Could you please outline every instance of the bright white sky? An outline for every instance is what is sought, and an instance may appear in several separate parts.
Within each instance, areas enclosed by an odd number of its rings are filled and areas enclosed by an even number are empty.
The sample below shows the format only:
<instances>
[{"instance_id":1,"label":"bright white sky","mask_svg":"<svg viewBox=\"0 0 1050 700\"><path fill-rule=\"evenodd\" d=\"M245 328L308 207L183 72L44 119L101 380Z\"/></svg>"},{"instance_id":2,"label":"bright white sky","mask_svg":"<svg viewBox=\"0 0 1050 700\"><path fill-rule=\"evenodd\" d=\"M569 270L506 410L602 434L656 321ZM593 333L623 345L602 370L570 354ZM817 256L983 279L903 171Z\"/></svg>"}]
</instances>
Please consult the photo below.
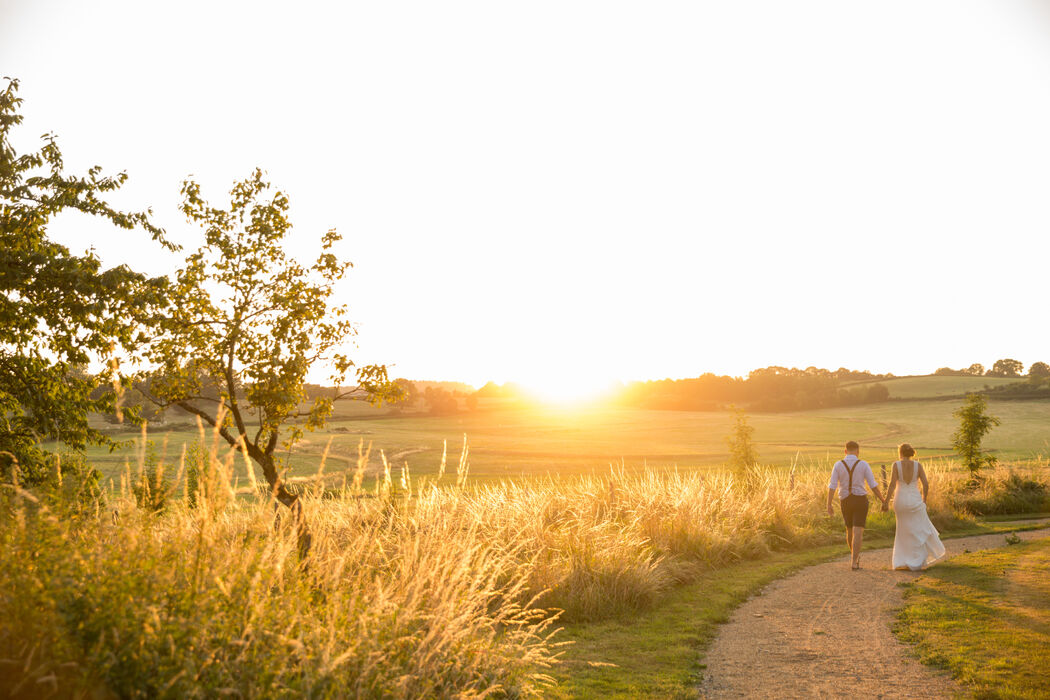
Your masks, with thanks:
<instances>
[{"instance_id":1,"label":"bright white sky","mask_svg":"<svg viewBox=\"0 0 1050 700\"><path fill-rule=\"evenodd\" d=\"M293 2L0 0L0 73L22 79L25 149L44 131L57 131L69 166L127 170L132 178L119 203L131 209L150 206L175 238L191 246L199 235L177 212L179 182L192 173L218 203L232 182L260 165L292 197L296 249L310 253L320 233L333 226L346 236L344 253L357 266L343 292L360 327L359 358L393 364L396 377L590 386L613 380L695 376L706 371L737 374L771 364L918 373L1004 358L1050 361L1044 303L1050 235L1050 4L1036 0L744 0L669 2ZM149 242L79 220L64 220L53 232L77 251L93 245L104 261L165 274L177 265Z\"/></svg>"}]
</instances>

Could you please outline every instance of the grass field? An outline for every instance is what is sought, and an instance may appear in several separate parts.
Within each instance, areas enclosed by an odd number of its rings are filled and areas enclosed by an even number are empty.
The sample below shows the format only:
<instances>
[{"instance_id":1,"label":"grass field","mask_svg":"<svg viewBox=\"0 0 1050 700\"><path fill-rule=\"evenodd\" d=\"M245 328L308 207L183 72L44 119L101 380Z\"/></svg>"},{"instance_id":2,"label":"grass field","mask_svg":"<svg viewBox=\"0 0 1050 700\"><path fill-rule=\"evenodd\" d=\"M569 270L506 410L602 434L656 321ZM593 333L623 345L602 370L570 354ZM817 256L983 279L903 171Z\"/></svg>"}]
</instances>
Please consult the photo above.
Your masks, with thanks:
<instances>
[{"instance_id":1,"label":"grass field","mask_svg":"<svg viewBox=\"0 0 1050 700\"><path fill-rule=\"evenodd\" d=\"M684 471L723 464L728 454L725 438L732 428L732 413L667 411L594 406L571 409L540 408L482 401L478 411L440 417L421 415L395 416L356 402L339 404L333 419L324 430L311 434L287 459L291 475L313 474L330 439L329 472L356 465L359 442L373 445L372 468L379 470L381 449L397 470L407 461L412 474L435 474L447 440L449 461L457 461L464 435L468 436L471 474L480 479L549 474L605 473L613 462L631 468L676 466ZM951 436L957 425L952 413L961 403L960 399L929 399L800 412L752 414L749 418L760 459L767 464L788 464L798 456L802 463L822 462L840 455L847 438L860 441L863 456L875 464L893 461L896 445L907 440L918 449L920 460L951 455ZM992 401L989 411L1002 419L1002 425L990 433L983 444L1003 459L1024 460L1050 454L1050 401ZM199 438L196 429L184 422L177 429L152 428L149 435L155 450L176 459L182 446ZM136 462L138 446L114 453L96 449L88 457L107 476L118 480L125 459ZM963 377L904 378L914 387L919 379L928 380L934 392L943 386L942 379L958 381ZM133 430L120 435L133 440L139 435Z\"/></svg>"},{"instance_id":2,"label":"grass field","mask_svg":"<svg viewBox=\"0 0 1050 700\"><path fill-rule=\"evenodd\" d=\"M29 698L49 688L58 696L115 697L482 697L682 696L696 678L696 655L731 608L764 582L832 553L823 547L841 540L840 524L822 510L828 464L790 470L764 468L741 474L716 469L703 473L608 471L600 476L558 476L439 488L415 478L406 493L307 492L303 509L312 534L311 555L301 566L294 522L252 489L238 499L228 475L241 467L238 454L200 455L195 499L182 499L177 486L158 510L130 488L106 494L101 501L60 498L58 494L84 493L68 480L36 496L12 484L0 494L0 589L0 693ZM974 519L954 506L953 489L968 477L957 466L931 464L931 517L943 533L973 527ZM893 516L878 511L869 517L870 543L890 537ZM1003 468L990 475L985 487L998 491L1018 470ZM1032 509L1047 510L1046 469L1037 469L1042 497ZM565 635L550 634L564 624Z\"/></svg>"},{"instance_id":3,"label":"grass field","mask_svg":"<svg viewBox=\"0 0 1050 700\"><path fill-rule=\"evenodd\" d=\"M0 491L0 582L0 675L0 689L21 688L14 697L29 697L46 685L73 695L391 697L679 695L691 692L698 652L728 610L765 581L827 555L841 528L822 510L827 471L845 439L858 439L871 462L888 461L897 443L908 439L931 464L931 517L943 533L974 526L973 513L1047 511L1046 461L998 469L963 503L958 493L969 475L949 461L929 458L948 454L956 399L930 399L807 412L751 415L758 451L768 467L735 474L715 466L725 461L731 414L599 408L559 410L487 402L475 412L443 417L386 415L361 404L345 404L324 431L314 433L289 460L296 474L314 473L330 440L327 473L355 466L361 440L373 443L372 470L382 449L394 464L394 487L307 490L302 501L314 545L304 567L293 521L245 484L244 464L237 453L197 451L196 498L182 499L186 478L157 509L120 476L125 459L132 474L146 469L154 453L166 453L166 474L174 474L182 448L198 439L213 445L215 437L186 424L153 431L121 453L88 455L120 487L88 503L24 491L14 484ZM1050 432L1050 400L990 404L1003 423L985 442L1003 456L1029 458L1045 454ZM449 472L455 476L462 436L469 436L472 479L454 486L435 486L432 479L447 439ZM869 520L873 543L893 530L890 514L873 513ZM84 493L55 472L58 492ZM568 647L550 632L563 624ZM404 462L412 472L396 487Z\"/></svg>"},{"instance_id":4,"label":"grass field","mask_svg":"<svg viewBox=\"0 0 1050 700\"><path fill-rule=\"evenodd\" d=\"M1050 640L1050 538L1000 549L961 555L929 571L910 585L906 592L906 604L899 616L898 634L906 641L915 644L920 658L926 663L948 670L979 698L1050 698L1050 668L1046 663Z\"/></svg>"},{"instance_id":5,"label":"grass field","mask_svg":"<svg viewBox=\"0 0 1050 700\"><path fill-rule=\"evenodd\" d=\"M775 465L743 474L722 470L732 415L603 408L569 411L488 403L476 412L447 417L388 416L360 404L348 404L291 459L298 473L314 470L329 439L328 473L357 463L357 443L366 438L394 461L394 487L309 490L303 496L313 544L308 567L299 566L293 521L248 487L238 453L198 454L196 499L182 499L184 480L157 513L132 487L135 479L83 506L12 488L0 492L0 581L0 661L0 689L48 684L71 692L167 696L234 694L253 696L467 697L503 692L513 696L576 697L682 696L694 691L698 656L730 609L765 582L841 550L839 524L823 512L826 475L845 438L859 439L872 462L889 458L896 443L910 439L931 464L931 517L943 533L974 528L973 512L1047 511L1046 462L997 469L964 504L958 493L968 474L950 461L928 458L946 454L957 400L932 399L809 412L751 415L762 460ZM1046 444L1050 402L992 403L1004 426L986 443L1003 454L1038 455ZM91 455L119 483L120 460L135 474L149 463L151 450L167 452L169 475L183 446L197 439L212 445L214 434L174 425L117 455ZM455 474L462 433L469 434L474 479L441 488L424 478L436 469L447 437L449 473ZM892 515L876 512L869 517L870 545L892 533ZM400 463L410 461L411 473L398 489Z\"/></svg>"},{"instance_id":6,"label":"grass field","mask_svg":"<svg viewBox=\"0 0 1050 700\"><path fill-rule=\"evenodd\" d=\"M925 398L958 397L970 392L1027 381L1023 378L983 377L977 376L910 376L884 380L859 382L845 386L855 386L878 383L887 387L891 399L918 399Z\"/></svg>"}]
</instances>

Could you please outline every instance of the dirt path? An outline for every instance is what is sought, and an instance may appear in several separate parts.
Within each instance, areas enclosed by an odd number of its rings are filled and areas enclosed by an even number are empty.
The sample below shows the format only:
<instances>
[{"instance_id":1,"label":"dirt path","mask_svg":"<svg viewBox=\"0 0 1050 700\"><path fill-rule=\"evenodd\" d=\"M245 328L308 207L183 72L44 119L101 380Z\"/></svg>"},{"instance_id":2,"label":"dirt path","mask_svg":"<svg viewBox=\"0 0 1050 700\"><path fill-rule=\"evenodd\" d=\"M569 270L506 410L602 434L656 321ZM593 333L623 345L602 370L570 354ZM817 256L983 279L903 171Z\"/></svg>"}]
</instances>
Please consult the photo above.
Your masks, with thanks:
<instances>
[{"instance_id":1,"label":"dirt path","mask_svg":"<svg viewBox=\"0 0 1050 700\"><path fill-rule=\"evenodd\" d=\"M850 571L848 558L812 567L769 585L761 594L739 607L722 630L705 660L707 667L699 695L706 698L949 698L961 691L951 678L917 662L891 632L896 610L902 605L902 591L897 582L913 580L921 574L890 570L890 549L864 552L860 571ZM1007 546L1003 534L943 540L949 557L967 551ZM1050 536L1049 528L1017 533L1024 540Z\"/></svg>"}]
</instances>

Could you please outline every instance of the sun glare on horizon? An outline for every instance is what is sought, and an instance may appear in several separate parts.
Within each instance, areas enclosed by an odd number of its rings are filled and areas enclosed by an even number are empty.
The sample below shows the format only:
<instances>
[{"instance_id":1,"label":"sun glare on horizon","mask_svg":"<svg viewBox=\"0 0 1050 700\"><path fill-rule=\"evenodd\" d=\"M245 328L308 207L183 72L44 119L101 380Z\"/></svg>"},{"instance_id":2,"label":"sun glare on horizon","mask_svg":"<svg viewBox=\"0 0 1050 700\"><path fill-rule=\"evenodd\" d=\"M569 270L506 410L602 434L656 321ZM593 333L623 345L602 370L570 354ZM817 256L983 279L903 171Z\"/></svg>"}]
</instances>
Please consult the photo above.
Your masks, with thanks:
<instances>
[{"instance_id":1,"label":"sun glare on horizon","mask_svg":"<svg viewBox=\"0 0 1050 700\"><path fill-rule=\"evenodd\" d=\"M609 397L622 385L615 380L582 376L562 375L548 375L521 381L519 385L527 396L541 403L553 406L568 407L597 402Z\"/></svg>"}]
</instances>

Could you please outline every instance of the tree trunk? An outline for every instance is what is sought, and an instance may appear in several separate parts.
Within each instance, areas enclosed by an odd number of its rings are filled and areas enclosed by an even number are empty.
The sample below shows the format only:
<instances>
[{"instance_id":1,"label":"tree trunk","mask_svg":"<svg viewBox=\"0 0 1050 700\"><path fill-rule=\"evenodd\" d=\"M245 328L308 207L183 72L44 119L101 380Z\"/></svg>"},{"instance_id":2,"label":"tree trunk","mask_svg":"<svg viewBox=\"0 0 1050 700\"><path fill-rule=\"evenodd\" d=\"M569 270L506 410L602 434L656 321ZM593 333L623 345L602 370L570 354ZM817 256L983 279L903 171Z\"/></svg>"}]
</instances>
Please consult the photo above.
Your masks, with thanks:
<instances>
[{"instance_id":1,"label":"tree trunk","mask_svg":"<svg viewBox=\"0 0 1050 700\"><path fill-rule=\"evenodd\" d=\"M213 417L187 401L178 401L174 403L192 415L196 415L217 429L219 433L231 447L238 449L243 446L250 458L261 466L270 489L276 500L288 507L294 518L293 523L297 533L301 562L304 567L312 545L312 536L306 523L299 497L288 490L280 479L273 457L273 451L277 444L277 431L272 433L265 449L249 441L236 402L229 408L237 424L238 435L232 434ZM279 526L280 520L279 514L275 514L275 528ZM235 387L231 384L231 393Z\"/></svg>"},{"instance_id":2,"label":"tree trunk","mask_svg":"<svg viewBox=\"0 0 1050 700\"><path fill-rule=\"evenodd\" d=\"M305 518L300 497L287 489L279 477L272 455L261 453L256 459L262 468L266 479L276 500L289 508L293 518L293 525L296 529L301 565L305 567L309 556L312 544L312 536ZM280 512L275 510L275 530L280 524Z\"/></svg>"}]
</instances>

